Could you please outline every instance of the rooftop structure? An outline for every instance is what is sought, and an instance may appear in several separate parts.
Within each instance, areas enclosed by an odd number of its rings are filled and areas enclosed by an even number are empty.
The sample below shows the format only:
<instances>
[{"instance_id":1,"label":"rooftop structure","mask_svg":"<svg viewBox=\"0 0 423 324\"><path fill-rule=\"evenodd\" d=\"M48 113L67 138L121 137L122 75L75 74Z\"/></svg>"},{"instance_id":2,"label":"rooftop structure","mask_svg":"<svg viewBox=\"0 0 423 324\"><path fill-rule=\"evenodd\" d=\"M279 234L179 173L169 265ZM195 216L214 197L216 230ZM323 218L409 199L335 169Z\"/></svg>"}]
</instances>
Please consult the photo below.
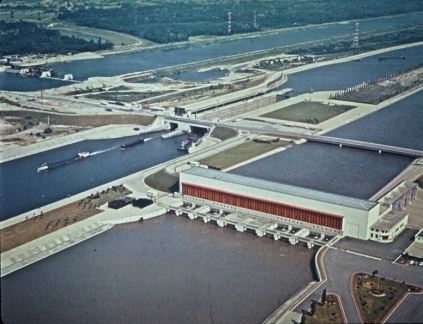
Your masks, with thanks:
<instances>
[{"instance_id":1,"label":"rooftop structure","mask_svg":"<svg viewBox=\"0 0 423 324\"><path fill-rule=\"evenodd\" d=\"M322 231L336 235L347 236L366 240L370 239L382 242L390 242L403 231L408 221L408 213L392 204L372 201L344 196L320 191L227 173L198 167L180 172L180 192L184 198L199 204L211 204L216 207L233 212L239 211L246 214L258 215L276 221L282 225L300 226L311 231ZM411 200L413 187L408 192Z\"/></svg>"}]
</instances>

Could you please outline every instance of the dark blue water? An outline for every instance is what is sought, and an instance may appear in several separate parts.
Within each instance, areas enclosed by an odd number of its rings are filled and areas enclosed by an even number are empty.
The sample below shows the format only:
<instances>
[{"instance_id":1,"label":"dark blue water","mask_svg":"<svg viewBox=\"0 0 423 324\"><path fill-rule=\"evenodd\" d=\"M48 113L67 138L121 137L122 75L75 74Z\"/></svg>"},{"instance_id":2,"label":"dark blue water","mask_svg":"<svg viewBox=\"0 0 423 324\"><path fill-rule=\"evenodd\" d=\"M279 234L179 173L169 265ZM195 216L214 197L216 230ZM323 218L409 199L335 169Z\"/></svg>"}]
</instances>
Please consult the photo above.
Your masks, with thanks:
<instances>
[{"instance_id":1,"label":"dark blue water","mask_svg":"<svg viewBox=\"0 0 423 324\"><path fill-rule=\"evenodd\" d=\"M381 154L371 151L314 143L306 143L241 167L231 171L231 173L283 183L357 198L368 199L391 180L413 161L413 158L390 154ZM421 91L399 102L328 133L329 136L359 140L419 150L423 150L423 106L423 92Z\"/></svg>"},{"instance_id":2,"label":"dark blue water","mask_svg":"<svg viewBox=\"0 0 423 324\"><path fill-rule=\"evenodd\" d=\"M154 160L145 165L132 159L119 162L122 152L114 150L93 157L86 161L61 168L45 174L34 173L35 168L45 162L55 162L74 155L81 150L95 151L118 145L124 140L115 140L103 145L103 141L75 144L68 148L63 148L11 162L0 164L1 188L0 208L4 219L44 205L84 190L143 169L178 156L173 148L168 149L167 145L176 147L178 139L163 141L164 149L157 147L154 152L160 156L165 155L164 160ZM409 158L384 155L380 157L370 152L355 150L344 149L342 155L332 147L325 145L307 144L305 148L295 148L288 151L245 166L232 172L313 188L340 194L363 198L368 198L400 171L410 162ZM397 146L402 146L422 150L423 137L422 118L422 94L418 93L400 102L330 133L333 136L346 137ZM379 63L376 57L371 57L359 62L348 62L324 67L290 75L289 80L283 87L293 87L297 92L308 92L311 86L323 91L342 89L422 63L421 46L387 53L385 55L405 55L408 59L383 61ZM266 174L263 170L273 170L266 165L274 160L276 164L284 165L284 171ZM75 182L64 181L70 172L79 172L82 180ZM311 165L312 155L321 156L318 160L321 164ZM51 190L51 183L64 182L59 189ZM137 149L142 149L161 141L157 139ZM348 177L352 185L346 186L340 179ZM332 176L322 171L325 167ZM370 173L365 171L374 170L369 166L374 166L375 171ZM10 205L8 201L20 201ZM114 159L109 164L109 156ZM21 189L27 188L28 194ZM38 192L50 192L43 195ZM91 167L84 169L85 165Z\"/></svg>"},{"instance_id":3,"label":"dark blue water","mask_svg":"<svg viewBox=\"0 0 423 324\"><path fill-rule=\"evenodd\" d=\"M176 217L161 217L156 219L111 230L2 278L2 318L5 323L203 323L261 323L284 302L314 278L311 266L313 250L266 238L261 238L249 233L239 233L232 229Z\"/></svg>"},{"instance_id":4,"label":"dark blue water","mask_svg":"<svg viewBox=\"0 0 423 324\"><path fill-rule=\"evenodd\" d=\"M277 47L339 36L349 35L354 33L355 28L353 23L348 23L305 29L292 30L271 35L237 40L228 42L210 44L187 48L165 51L146 52L107 57L103 59L79 61L75 61L68 63L55 63L50 65L59 72L59 77L72 72L75 80L81 81L93 76L113 76L121 74L158 68L205 60ZM32 91L51 88L66 84L56 80L46 80L22 78L14 78L1 72L0 77L0 89L12 91ZM423 19L423 13L416 13L397 17L379 18L361 22L360 27L361 32L380 29L413 23Z\"/></svg>"},{"instance_id":5,"label":"dark blue water","mask_svg":"<svg viewBox=\"0 0 423 324\"><path fill-rule=\"evenodd\" d=\"M233 170L230 173L282 183L356 198L368 199L413 161L411 158L388 154L379 155L378 153L364 150L345 148L341 149L334 145L330 145L314 143L306 143L249 164Z\"/></svg>"},{"instance_id":6,"label":"dark blue water","mask_svg":"<svg viewBox=\"0 0 423 324\"><path fill-rule=\"evenodd\" d=\"M360 61L352 61L325 66L314 69L288 75L288 81L277 89L292 88L294 96L308 92L312 89L315 91L338 91L381 77L416 66L423 63L423 46L417 46L406 48L364 58ZM407 58L403 60L390 60L378 61L378 57L383 56L402 56Z\"/></svg>"},{"instance_id":7,"label":"dark blue water","mask_svg":"<svg viewBox=\"0 0 423 324\"><path fill-rule=\"evenodd\" d=\"M403 147L423 151L423 91L420 91L415 94L385 108L379 111L366 116L337 129L327 133L328 136L332 136L371 142L388 145Z\"/></svg>"},{"instance_id":8,"label":"dark blue water","mask_svg":"<svg viewBox=\"0 0 423 324\"><path fill-rule=\"evenodd\" d=\"M119 148L121 144L131 142L135 138L125 138L109 140L87 141L69 145L42 153L0 164L0 210L1 220L3 220L67 197L86 190L173 159L185 153L176 149L181 140L177 137L172 139L162 140L159 134L147 134L144 138L153 138L144 143L130 148L124 151ZM37 167L46 162L49 164L73 158L80 151L87 151L94 154L87 158L46 172L37 172Z\"/></svg>"},{"instance_id":9,"label":"dark blue water","mask_svg":"<svg viewBox=\"0 0 423 324\"><path fill-rule=\"evenodd\" d=\"M302 286L314 279L310 267L312 251L299 247L212 225L180 218L166 217L112 230L7 276L1 279L2 289L2 319L8 323L138 323L260 323ZM48 181L31 194L36 197L46 189L51 196L56 191L61 191L56 200L68 195L72 177L83 183L109 174L101 172L101 168L108 168L108 173L122 172L120 164L124 164L124 169L136 166L150 151L138 155L137 151L121 152L115 149L92 156L86 160L43 174L35 173L36 168L43 162L61 160L65 156L72 156L80 150L96 151L108 149L127 141L114 141L85 142L12 162L10 169L9 186L1 186L2 198L5 191L30 191L31 186L41 179L64 172L53 181ZM315 149L304 146L304 154L296 154L295 147L282 159L266 166L260 170L275 168L280 173L289 174L282 167L288 168L301 164L303 183L315 183L326 175L333 180L332 160L326 159L327 152L332 151L333 159L340 161L338 171L348 176L352 164L362 165L355 172L367 172L368 178L362 179L361 186L366 187L380 175L371 163L388 156L368 156L359 150L345 149L330 146L320 147L316 144ZM392 164L393 173L404 165L405 160L389 157L384 163ZM371 121L362 125L356 133L373 132ZM385 128L379 137L387 139L398 135ZM10 195L14 204L27 204L25 196L14 197ZM84 177L77 177L81 168L91 168ZM337 72L334 66L333 77L339 81L344 75ZM66 171L69 166L76 167L71 178ZM357 136L346 125L346 136ZM390 19L368 22L386 24L391 23ZM353 84L364 82L366 78L357 77ZM315 88L319 82L317 78L310 83ZM415 120L412 127L421 124L421 120ZM0 163L0 176L6 175ZM153 151L154 156L166 153ZM6 85L0 79L0 89ZM129 152L135 157L122 156ZM329 89L343 89L344 86ZM353 28L351 24L343 27ZM408 135L402 141L407 142ZM84 190L78 185L78 191ZM163 143L156 148L162 148Z\"/></svg>"}]
</instances>

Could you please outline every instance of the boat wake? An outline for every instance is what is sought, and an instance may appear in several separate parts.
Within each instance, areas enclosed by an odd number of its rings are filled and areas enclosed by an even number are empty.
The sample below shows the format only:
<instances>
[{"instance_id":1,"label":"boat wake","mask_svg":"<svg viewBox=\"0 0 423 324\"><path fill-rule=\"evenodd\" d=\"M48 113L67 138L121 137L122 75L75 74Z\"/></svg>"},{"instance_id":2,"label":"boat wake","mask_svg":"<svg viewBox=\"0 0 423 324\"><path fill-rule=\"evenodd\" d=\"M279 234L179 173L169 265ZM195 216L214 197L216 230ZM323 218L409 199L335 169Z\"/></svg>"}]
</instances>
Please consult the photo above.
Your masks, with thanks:
<instances>
[{"instance_id":1,"label":"boat wake","mask_svg":"<svg viewBox=\"0 0 423 324\"><path fill-rule=\"evenodd\" d=\"M114 147L102 150L97 151L90 153L90 156L104 153L112 150L117 148L117 146L114 146Z\"/></svg>"}]
</instances>

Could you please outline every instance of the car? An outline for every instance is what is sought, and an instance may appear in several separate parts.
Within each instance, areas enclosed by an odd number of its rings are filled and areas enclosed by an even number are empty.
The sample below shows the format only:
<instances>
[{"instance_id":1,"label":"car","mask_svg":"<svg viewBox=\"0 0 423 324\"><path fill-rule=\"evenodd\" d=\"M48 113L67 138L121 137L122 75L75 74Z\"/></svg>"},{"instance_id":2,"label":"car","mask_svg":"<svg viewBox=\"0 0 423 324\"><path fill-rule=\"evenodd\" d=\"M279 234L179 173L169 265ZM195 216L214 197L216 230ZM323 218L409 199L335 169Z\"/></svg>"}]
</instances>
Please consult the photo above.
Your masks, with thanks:
<instances>
[{"instance_id":1,"label":"car","mask_svg":"<svg viewBox=\"0 0 423 324\"><path fill-rule=\"evenodd\" d=\"M414 261L412 260L408 263L411 265L415 264L414 263Z\"/></svg>"},{"instance_id":2,"label":"car","mask_svg":"<svg viewBox=\"0 0 423 324\"><path fill-rule=\"evenodd\" d=\"M420 261L419 266L423 266L423 262L421 262Z\"/></svg>"}]
</instances>

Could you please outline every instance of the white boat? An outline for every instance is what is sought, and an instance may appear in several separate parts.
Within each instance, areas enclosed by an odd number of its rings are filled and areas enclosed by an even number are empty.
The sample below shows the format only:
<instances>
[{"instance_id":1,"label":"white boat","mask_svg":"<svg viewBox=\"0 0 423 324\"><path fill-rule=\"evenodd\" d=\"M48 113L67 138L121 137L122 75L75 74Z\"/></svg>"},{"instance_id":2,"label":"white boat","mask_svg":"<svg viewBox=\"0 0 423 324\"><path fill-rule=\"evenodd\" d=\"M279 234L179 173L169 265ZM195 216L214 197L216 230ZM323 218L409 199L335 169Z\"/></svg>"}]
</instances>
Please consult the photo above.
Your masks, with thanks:
<instances>
[{"instance_id":1,"label":"white boat","mask_svg":"<svg viewBox=\"0 0 423 324\"><path fill-rule=\"evenodd\" d=\"M37 168L38 173L40 171L44 171L48 170L49 167L48 167L47 163L43 163L40 167Z\"/></svg>"},{"instance_id":2,"label":"white boat","mask_svg":"<svg viewBox=\"0 0 423 324\"><path fill-rule=\"evenodd\" d=\"M79 152L77 158L85 158L89 156L91 154L88 152Z\"/></svg>"}]
</instances>

